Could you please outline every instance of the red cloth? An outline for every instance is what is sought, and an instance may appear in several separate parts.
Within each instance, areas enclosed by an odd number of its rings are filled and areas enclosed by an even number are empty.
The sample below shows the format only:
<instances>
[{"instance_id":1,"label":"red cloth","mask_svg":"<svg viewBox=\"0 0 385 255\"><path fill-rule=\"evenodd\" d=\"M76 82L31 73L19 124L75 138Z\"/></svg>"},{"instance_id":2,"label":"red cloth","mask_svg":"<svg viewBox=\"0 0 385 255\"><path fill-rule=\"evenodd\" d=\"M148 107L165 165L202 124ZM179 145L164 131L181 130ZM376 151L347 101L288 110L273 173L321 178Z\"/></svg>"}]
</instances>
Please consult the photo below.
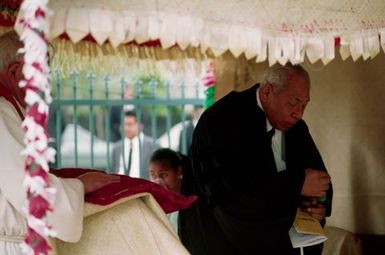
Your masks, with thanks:
<instances>
[{"instance_id":1,"label":"red cloth","mask_svg":"<svg viewBox=\"0 0 385 255\"><path fill-rule=\"evenodd\" d=\"M120 175L121 181L117 183L110 184L85 196L85 201L91 203L101 205L108 205L118 200L138 193L147 192L151 194L167 214L176 211L188 208L192 203L196 201L197 197L193 196L186 197L170 191L155 183L143 179ZM51 173L59 177L66 178L75 178L87 172L98 171L100 170L74 168L65 168L57 170L51 170Z\"/></svg>"}]
</instances>

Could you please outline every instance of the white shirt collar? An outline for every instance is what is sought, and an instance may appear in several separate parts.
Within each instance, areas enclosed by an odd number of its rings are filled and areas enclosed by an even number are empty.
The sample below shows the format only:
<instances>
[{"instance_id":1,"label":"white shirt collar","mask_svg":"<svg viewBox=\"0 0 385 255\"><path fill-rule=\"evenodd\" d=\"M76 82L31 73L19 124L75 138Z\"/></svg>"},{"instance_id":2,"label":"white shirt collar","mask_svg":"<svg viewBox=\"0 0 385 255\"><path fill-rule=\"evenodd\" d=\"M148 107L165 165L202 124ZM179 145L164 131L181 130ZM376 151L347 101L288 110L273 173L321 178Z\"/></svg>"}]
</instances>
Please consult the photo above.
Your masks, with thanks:
<instances>
[{"instance_id":1,"label":"white shirt collar","mask_svg":"<svg viewBox=\"0 0 385 255\"><path fill-rule=\"evenodd\" d=\"M264 110L260 100L259 88L258 87L256 93L257 103L258 105L262 110L264 113ZM266 130L269 131L273 128L267 117L266 118Z\"/></svg>"},{"instance_id":2,"label":"white shirt collar","mask_svg":"<svg viewBox=\"0 0 385 255\"><path fill-rule=\"evenodd\" d=\"M140 156L139 156L141 152L139 148L141 143L140 144L140 140L143 141L144 135L142 132L140 134L134 137L130 140L129 138L125 137L124 146L124 158L126 161L125 163L127 167L128 161L129 153L131 145L133 146L132 151L131 162L131 166L129 170L128 168L129 175L132 177L140 177ZM123 157L121 157L120 160L119 174L125 174L123 161ZM132 144L130 142L131 140Z\"/></svg>"},{"instance_id":3,"label":"white shirt collar","mask_svg":"<svg viewBox=\"0 0 385 255\"><path fill-rule=\"evenodd\" d=\"M282 171L286 169L286 163L282 158L282 154L285 152L282 152L282 142L283 140L282 135L282 131L275 129L275 132L272 138L272 148L277 169L278 172ZM258 87L256 94L258 106L264 111L260 100L259 89ZM270 131L273 128L266 116L266 131Z\"/></svg>"},{"instance_id":4,"label":"white shirt collar","mask_svg":"<svg viewBox=\"0 0 385 255\"><path fill-rule=\"evenodd\" d=\"M145 135L141 132L140 131L139 135L137 135L131 139L129 139L130 138L125 137L125 143L129 143L130 141L131 140L133 142L137 142L140 137L140 140L143 140L144 136Z\"/></svg>"}]
</instances>

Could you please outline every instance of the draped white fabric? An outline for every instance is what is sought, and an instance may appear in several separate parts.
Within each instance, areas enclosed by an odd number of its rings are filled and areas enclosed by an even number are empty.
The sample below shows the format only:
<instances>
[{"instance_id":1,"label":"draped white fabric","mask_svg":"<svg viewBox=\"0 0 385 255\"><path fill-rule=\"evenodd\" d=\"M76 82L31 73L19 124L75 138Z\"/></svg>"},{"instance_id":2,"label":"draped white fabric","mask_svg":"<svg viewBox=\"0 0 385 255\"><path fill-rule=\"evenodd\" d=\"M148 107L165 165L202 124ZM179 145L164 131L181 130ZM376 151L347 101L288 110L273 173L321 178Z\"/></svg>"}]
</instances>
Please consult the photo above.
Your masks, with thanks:
<instances>
[{"instance_id":1,"label":"draped white fabric","mask_svg":"<svg viewBox=\"0 0 385 255\"><path fill-rule=\"evenodd\" d=\"M232 0L196 0L192 1L166 0L111 0L107 1L93 0L50 0L50 6L53 11L50 34L51 39L65 32L75 44L90 33L100 45L108 39L114 47L134 40L139 43L159 39L163 48L167 48L176 44L182 49L200 46L203 51L210 49L216 57L228 50L236 57L243 53L249 59L256 57L256 63L268 60L269 64L291 62L296 63L303 62L305 54L312 63L321 59L324 64L335 58L335 37L340 39L340 54L344 60L350 56L355 60L372 58L378 54L381 47L385 52L385 1L381 0L322 0L289 0L285 1L269 0L246 0L242 1Z\"/></svg>"}]
</instances>

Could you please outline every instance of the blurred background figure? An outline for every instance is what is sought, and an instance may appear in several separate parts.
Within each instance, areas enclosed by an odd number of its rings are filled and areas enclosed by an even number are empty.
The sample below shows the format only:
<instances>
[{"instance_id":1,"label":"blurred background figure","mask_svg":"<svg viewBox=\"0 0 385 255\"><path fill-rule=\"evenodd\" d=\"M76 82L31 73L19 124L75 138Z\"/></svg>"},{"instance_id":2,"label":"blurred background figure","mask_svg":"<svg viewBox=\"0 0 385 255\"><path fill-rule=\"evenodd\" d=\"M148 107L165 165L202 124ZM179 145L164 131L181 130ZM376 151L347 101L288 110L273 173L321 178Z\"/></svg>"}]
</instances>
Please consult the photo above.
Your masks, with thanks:
<instances>
[{"instance_id":1,"label":"blurred background figure","mask_svg":"<svg viewBox=\"0 0 385 255\"><path fill-rule=\"evenodd\" d=\"M115 142L121 139L121 132L122 122L121 123L122 116L122 112L133 111L136 107L132 104L128 104L121 106L119 105L111 106L110 110L109 121L111 130L110 132L110 136L111 142ZM128 83L125 86L124 95L124 99L125 99L129 100L134 98L134 92L133 85L132 85Z\"/></svg>"},{"instance_id":2,"label":"blurred background figure","mask_svg":"<svg viewBox=\"0 0 385 255\"><path fill-rule=\"evenodd\" d=\"M138 123L137 116L135 111L126 111L124 118L124 129L125 139L117 142L114 146L112 156L112 171L115 173L127 175L140 178L149 179L148 169L151 155L159 146L154 139L146 135L142 132L144 124Z\"/></svg>"},{"instance_id":3,"label":"blurred background figure","mask_svg":"<svg viewBox=\"0 0 385 255\"><path fill-rule=\"evenodd\" d=\"M203 111L203 107L199 105L195 105L192 110L190 114L191 118L185 125L182 129L180 133L179 142L179 152L184 153L182 154L187 154L189 149L191 145L193 133L196 125Z\"/></svg>"}]
</instances>

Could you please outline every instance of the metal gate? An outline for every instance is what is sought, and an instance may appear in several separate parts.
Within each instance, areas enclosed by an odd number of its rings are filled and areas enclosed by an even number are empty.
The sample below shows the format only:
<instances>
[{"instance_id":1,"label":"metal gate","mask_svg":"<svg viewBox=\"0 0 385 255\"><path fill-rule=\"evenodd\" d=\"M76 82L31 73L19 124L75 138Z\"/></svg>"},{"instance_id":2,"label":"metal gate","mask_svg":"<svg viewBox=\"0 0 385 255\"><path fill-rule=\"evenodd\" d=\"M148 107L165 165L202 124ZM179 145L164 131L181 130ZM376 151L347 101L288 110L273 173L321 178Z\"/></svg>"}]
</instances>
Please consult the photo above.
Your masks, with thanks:
<instances>
[{"instance_id":1,"label":"metal gate","mask_svg":"<svg viewBox=\"0 0 385 255\"><path fill-rule=\"evenodd\" d=\"M190 118L189 113L203 106L203 91L199 84L171 84L167 81L162 80L156 76L144 76L128 85L133 89L133 98L125 97L128 81L124 78L111 77L107 75L97 75L92 72L78 72L74 71L67 77L63 78L60 72L53 72L53 102L51 102L48 129L52 138L51 145L58 151L54 167L88 167L100 169L111 172L111 155L112 147L120 140L114 133L111 122L112 118L112 109L120 108L120 129L123 130L124 107L130 105L134 107L139 123L144 125L143 132L150 136L162 147L168 147L186 154L188 150L188 139L186 131L186 127Z\"/></svg>"}]
</instances>

